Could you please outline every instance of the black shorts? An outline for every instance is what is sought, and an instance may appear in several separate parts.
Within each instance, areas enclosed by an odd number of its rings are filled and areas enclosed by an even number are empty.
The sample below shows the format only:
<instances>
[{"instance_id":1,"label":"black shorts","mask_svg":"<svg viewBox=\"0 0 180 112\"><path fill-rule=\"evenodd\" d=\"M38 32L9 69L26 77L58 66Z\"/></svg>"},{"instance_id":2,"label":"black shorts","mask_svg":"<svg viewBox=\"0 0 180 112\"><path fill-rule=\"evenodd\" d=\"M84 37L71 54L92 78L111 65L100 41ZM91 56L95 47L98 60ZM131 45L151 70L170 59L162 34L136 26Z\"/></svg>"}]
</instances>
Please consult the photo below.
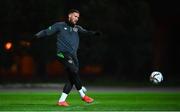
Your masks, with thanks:
<instances>
[{"instance_id":1,"label":"black shorts","mask_svg":"<svg viewBox=\"0 0 180 112\"><path fill-rule=\"evenodd\" d=\"M73 72L77 73L79 70L79 64L77 56L75 56L69 53L65 52L59 52L57 55L58 59L64 66L64 67L72 72Z\"/></svg>"}]
</instances>

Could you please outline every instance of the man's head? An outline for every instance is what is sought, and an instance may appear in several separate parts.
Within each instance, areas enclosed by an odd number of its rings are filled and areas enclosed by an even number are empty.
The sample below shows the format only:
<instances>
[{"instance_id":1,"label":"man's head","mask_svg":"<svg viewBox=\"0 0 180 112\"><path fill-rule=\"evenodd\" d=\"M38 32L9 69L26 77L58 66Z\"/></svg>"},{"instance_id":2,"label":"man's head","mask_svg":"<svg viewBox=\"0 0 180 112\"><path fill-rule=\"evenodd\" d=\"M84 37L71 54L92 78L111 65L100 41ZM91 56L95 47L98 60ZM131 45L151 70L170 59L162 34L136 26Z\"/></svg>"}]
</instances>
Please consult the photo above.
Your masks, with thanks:
<instances>
[{"instance_id":1,"label":"man's head","mask_svg":"<svg viewBox=\"0 0 180 112\"><path fill-rule=\"evenodd\" d=\"M69 9L68 16L68 20L71 24L75 25L78 21L79 20L80 12L79 11L75 9L71 9L70 11Z\"/></svg>"}]
</instances>

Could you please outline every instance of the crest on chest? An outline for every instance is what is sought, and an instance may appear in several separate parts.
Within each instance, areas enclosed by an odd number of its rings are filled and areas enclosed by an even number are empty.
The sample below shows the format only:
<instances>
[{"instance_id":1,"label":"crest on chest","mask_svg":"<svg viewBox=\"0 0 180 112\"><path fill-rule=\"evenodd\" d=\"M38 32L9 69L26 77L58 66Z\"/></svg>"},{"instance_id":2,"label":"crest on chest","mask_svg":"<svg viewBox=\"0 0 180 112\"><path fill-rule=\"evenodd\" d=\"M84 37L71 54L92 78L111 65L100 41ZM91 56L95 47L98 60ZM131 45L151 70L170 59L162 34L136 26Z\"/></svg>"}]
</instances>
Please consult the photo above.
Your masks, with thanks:
<instances>
[{"instance_id":1,"label":"crest on chest","mask_svg":"<svg viewBox=\"0 0 180 112\"><path fill-rule=\"evenodd\" d=\"M74 27L73 26L73 31L76 32L78 32L78 28Z\"/></svg>"}]
</instances>

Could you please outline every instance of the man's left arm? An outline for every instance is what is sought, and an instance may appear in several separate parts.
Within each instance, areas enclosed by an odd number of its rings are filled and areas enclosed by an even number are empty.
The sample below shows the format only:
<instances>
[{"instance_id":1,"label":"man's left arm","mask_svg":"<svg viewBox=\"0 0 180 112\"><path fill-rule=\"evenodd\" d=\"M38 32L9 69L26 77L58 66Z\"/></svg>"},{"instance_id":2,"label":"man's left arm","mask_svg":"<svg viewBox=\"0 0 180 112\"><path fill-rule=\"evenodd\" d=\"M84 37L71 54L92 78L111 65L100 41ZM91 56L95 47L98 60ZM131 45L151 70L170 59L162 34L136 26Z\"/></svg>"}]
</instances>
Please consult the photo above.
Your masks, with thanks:
<instances>
[{"instance_id":1,"label":"man's left arm","mask_svg":"<svg viewBox=\"0 0 180 112\"><path fill-rule=\"evenodd\" d=\"M78 25L77 24L78 31L81 33L88 34L86 35L91 35L100 36L101 34L101 32L99 31L95 31L87 30Z\"/></svg>"}]
</instances>

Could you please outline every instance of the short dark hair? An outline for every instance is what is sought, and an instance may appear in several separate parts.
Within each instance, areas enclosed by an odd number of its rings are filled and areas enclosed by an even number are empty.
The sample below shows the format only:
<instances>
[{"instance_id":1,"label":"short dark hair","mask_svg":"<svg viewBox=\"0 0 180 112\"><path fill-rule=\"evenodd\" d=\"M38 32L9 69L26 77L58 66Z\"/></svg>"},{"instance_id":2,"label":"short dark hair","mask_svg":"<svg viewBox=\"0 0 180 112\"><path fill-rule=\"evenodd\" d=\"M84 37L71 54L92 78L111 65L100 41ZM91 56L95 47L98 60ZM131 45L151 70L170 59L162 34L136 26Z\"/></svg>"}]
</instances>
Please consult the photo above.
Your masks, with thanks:
<instances>
[{"instance_id":1,"label":"short dark hair","mask_svg":"<svg viewBox=\"0 0 180 112\"><path fill-rule=\"evenodd\" d=\"M74 13L79 13L80 15L80 12L76 9L70 9L68 12L68 14L72 13L76 12Z\"/></svg>"}]
</instances>

